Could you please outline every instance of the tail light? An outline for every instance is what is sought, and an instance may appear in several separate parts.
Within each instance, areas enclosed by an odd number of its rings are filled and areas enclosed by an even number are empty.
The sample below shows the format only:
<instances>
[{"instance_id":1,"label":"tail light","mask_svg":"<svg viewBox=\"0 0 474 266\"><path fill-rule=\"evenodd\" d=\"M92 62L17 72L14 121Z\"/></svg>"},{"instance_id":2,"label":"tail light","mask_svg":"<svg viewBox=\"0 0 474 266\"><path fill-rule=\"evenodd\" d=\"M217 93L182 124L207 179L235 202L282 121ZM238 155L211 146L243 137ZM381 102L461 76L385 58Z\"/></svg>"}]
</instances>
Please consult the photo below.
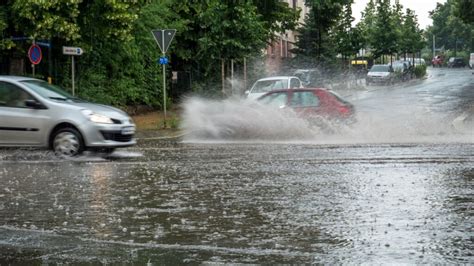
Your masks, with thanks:
<instances>
[{"instance_id":1,"label":"tail light","mask_svg":"<svg viewBox=\"0 0 474 266\"><path fill-rule=\"evenodd\" d=\"M350 108L346 106L340 106L339 108L339 112L344 115L350 115L351 111L351 108Z\"/></svg>"}]
</instances>

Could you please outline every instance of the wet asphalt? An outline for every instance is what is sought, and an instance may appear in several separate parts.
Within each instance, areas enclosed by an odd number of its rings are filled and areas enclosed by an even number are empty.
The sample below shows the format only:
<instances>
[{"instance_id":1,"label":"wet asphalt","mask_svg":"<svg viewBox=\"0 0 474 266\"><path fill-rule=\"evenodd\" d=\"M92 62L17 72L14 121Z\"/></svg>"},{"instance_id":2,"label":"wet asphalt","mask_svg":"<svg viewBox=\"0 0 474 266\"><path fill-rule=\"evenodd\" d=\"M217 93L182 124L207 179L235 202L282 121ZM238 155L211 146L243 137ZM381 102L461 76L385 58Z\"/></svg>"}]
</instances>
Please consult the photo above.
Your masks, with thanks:
<instances>
[{"instance_id":1,"label":"wet asphalt","mask_svg":"<svg viewBox=\"0 0 474 266\"><path fill-rule=\"evenodd\" d=\"M174 138L144 133L137 146L117 151L109 157L89 153L72 160L60 159L44 150L0 150L0 265L19 264L120 264L151 265L208 264L473 264L474 237L473 233L474 155L474 136L470 126L453 128L452 121L461 114L471 110L474 100L474 85L471 70L430 70L428 79L390 86L372 86L363 90L339 92L356 105L360 119L356 130L336 136L317 135L313 138L297 139L197 139L190 134Z\"/></svg>"}]
</instances>

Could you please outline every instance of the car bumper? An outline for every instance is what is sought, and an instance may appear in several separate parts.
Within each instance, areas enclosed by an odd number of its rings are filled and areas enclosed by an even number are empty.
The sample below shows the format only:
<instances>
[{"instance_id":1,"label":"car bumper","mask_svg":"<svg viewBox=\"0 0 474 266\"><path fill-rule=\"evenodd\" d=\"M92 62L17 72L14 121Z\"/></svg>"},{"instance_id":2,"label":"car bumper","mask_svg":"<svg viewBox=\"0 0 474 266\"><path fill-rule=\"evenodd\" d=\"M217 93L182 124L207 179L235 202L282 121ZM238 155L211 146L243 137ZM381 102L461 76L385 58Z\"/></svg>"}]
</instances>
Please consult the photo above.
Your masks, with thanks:
<instances>
[{"instance_id":1,"label":"car bumper","mask_svg":"<svg viewBox=\"0 0 474 266\"><path fill-rule=\"evenodd\" d=\"M83 135L86 148L87 147L97 148L100 147L115 148L132 146L136 144L135 134L136 128L134 124L99 124L89 123L81 128L80 129Z\"/></svg>"},{"instance_id":2,"label":"car bumper","mask_svg":"<svg viewBox=\"0 0 474 266\"><path fill-rule=\"evenodd\" d=\"M390 81L390 78L386 77L367 77L366 80L366 82L373 83L386 83Z\"/></svg>"}]
</instances>

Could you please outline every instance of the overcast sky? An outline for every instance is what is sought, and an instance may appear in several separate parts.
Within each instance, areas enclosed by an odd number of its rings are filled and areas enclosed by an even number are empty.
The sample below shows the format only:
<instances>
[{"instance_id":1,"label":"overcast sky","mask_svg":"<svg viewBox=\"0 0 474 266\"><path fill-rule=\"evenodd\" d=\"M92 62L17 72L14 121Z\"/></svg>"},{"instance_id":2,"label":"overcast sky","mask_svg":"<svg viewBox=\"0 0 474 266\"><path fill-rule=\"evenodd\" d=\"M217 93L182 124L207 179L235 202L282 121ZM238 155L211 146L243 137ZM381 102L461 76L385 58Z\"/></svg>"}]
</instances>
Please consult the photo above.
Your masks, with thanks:
<instances>
[{"instance_id":1,"label":"overcast sky","mask_svg":"<svg viewBox=\"0 0 474 266\"><path fill-rule=\"evenodd\" d=\"M429 12L435 9L437 3L445 3L447 0L400 0L401 5L402 4L404 11L408 8L415 10L415 14L417 15L419 24L421 29L425 29L427 26L432 24L432 20L429 17ZM361 14L369 0L355 0L352 9L353 14L356 24L360 20ZM396 1L391 0L392 4Z\"/></svg>"}]
</instances>

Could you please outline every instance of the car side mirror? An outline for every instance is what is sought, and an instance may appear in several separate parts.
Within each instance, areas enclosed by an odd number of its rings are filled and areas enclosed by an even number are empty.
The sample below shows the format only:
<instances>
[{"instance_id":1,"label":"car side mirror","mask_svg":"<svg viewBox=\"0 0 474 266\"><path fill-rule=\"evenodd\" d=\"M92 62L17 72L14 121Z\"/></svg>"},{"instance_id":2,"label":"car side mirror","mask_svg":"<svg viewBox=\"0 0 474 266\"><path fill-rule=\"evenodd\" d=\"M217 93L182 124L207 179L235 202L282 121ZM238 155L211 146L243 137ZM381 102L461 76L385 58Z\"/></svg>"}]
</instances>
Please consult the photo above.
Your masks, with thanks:
<instances>
[{"instance_id":1,"label":"car side mirror","mask_svg":"<svg viewBox=\"0 0 474 266\"><path fill-rule=\"evenodd\" d=\"M31 99L27 100L25 100L25 106L35 109L47 109L43 104L35 100Z\"/></svg>"}]
</instances>

